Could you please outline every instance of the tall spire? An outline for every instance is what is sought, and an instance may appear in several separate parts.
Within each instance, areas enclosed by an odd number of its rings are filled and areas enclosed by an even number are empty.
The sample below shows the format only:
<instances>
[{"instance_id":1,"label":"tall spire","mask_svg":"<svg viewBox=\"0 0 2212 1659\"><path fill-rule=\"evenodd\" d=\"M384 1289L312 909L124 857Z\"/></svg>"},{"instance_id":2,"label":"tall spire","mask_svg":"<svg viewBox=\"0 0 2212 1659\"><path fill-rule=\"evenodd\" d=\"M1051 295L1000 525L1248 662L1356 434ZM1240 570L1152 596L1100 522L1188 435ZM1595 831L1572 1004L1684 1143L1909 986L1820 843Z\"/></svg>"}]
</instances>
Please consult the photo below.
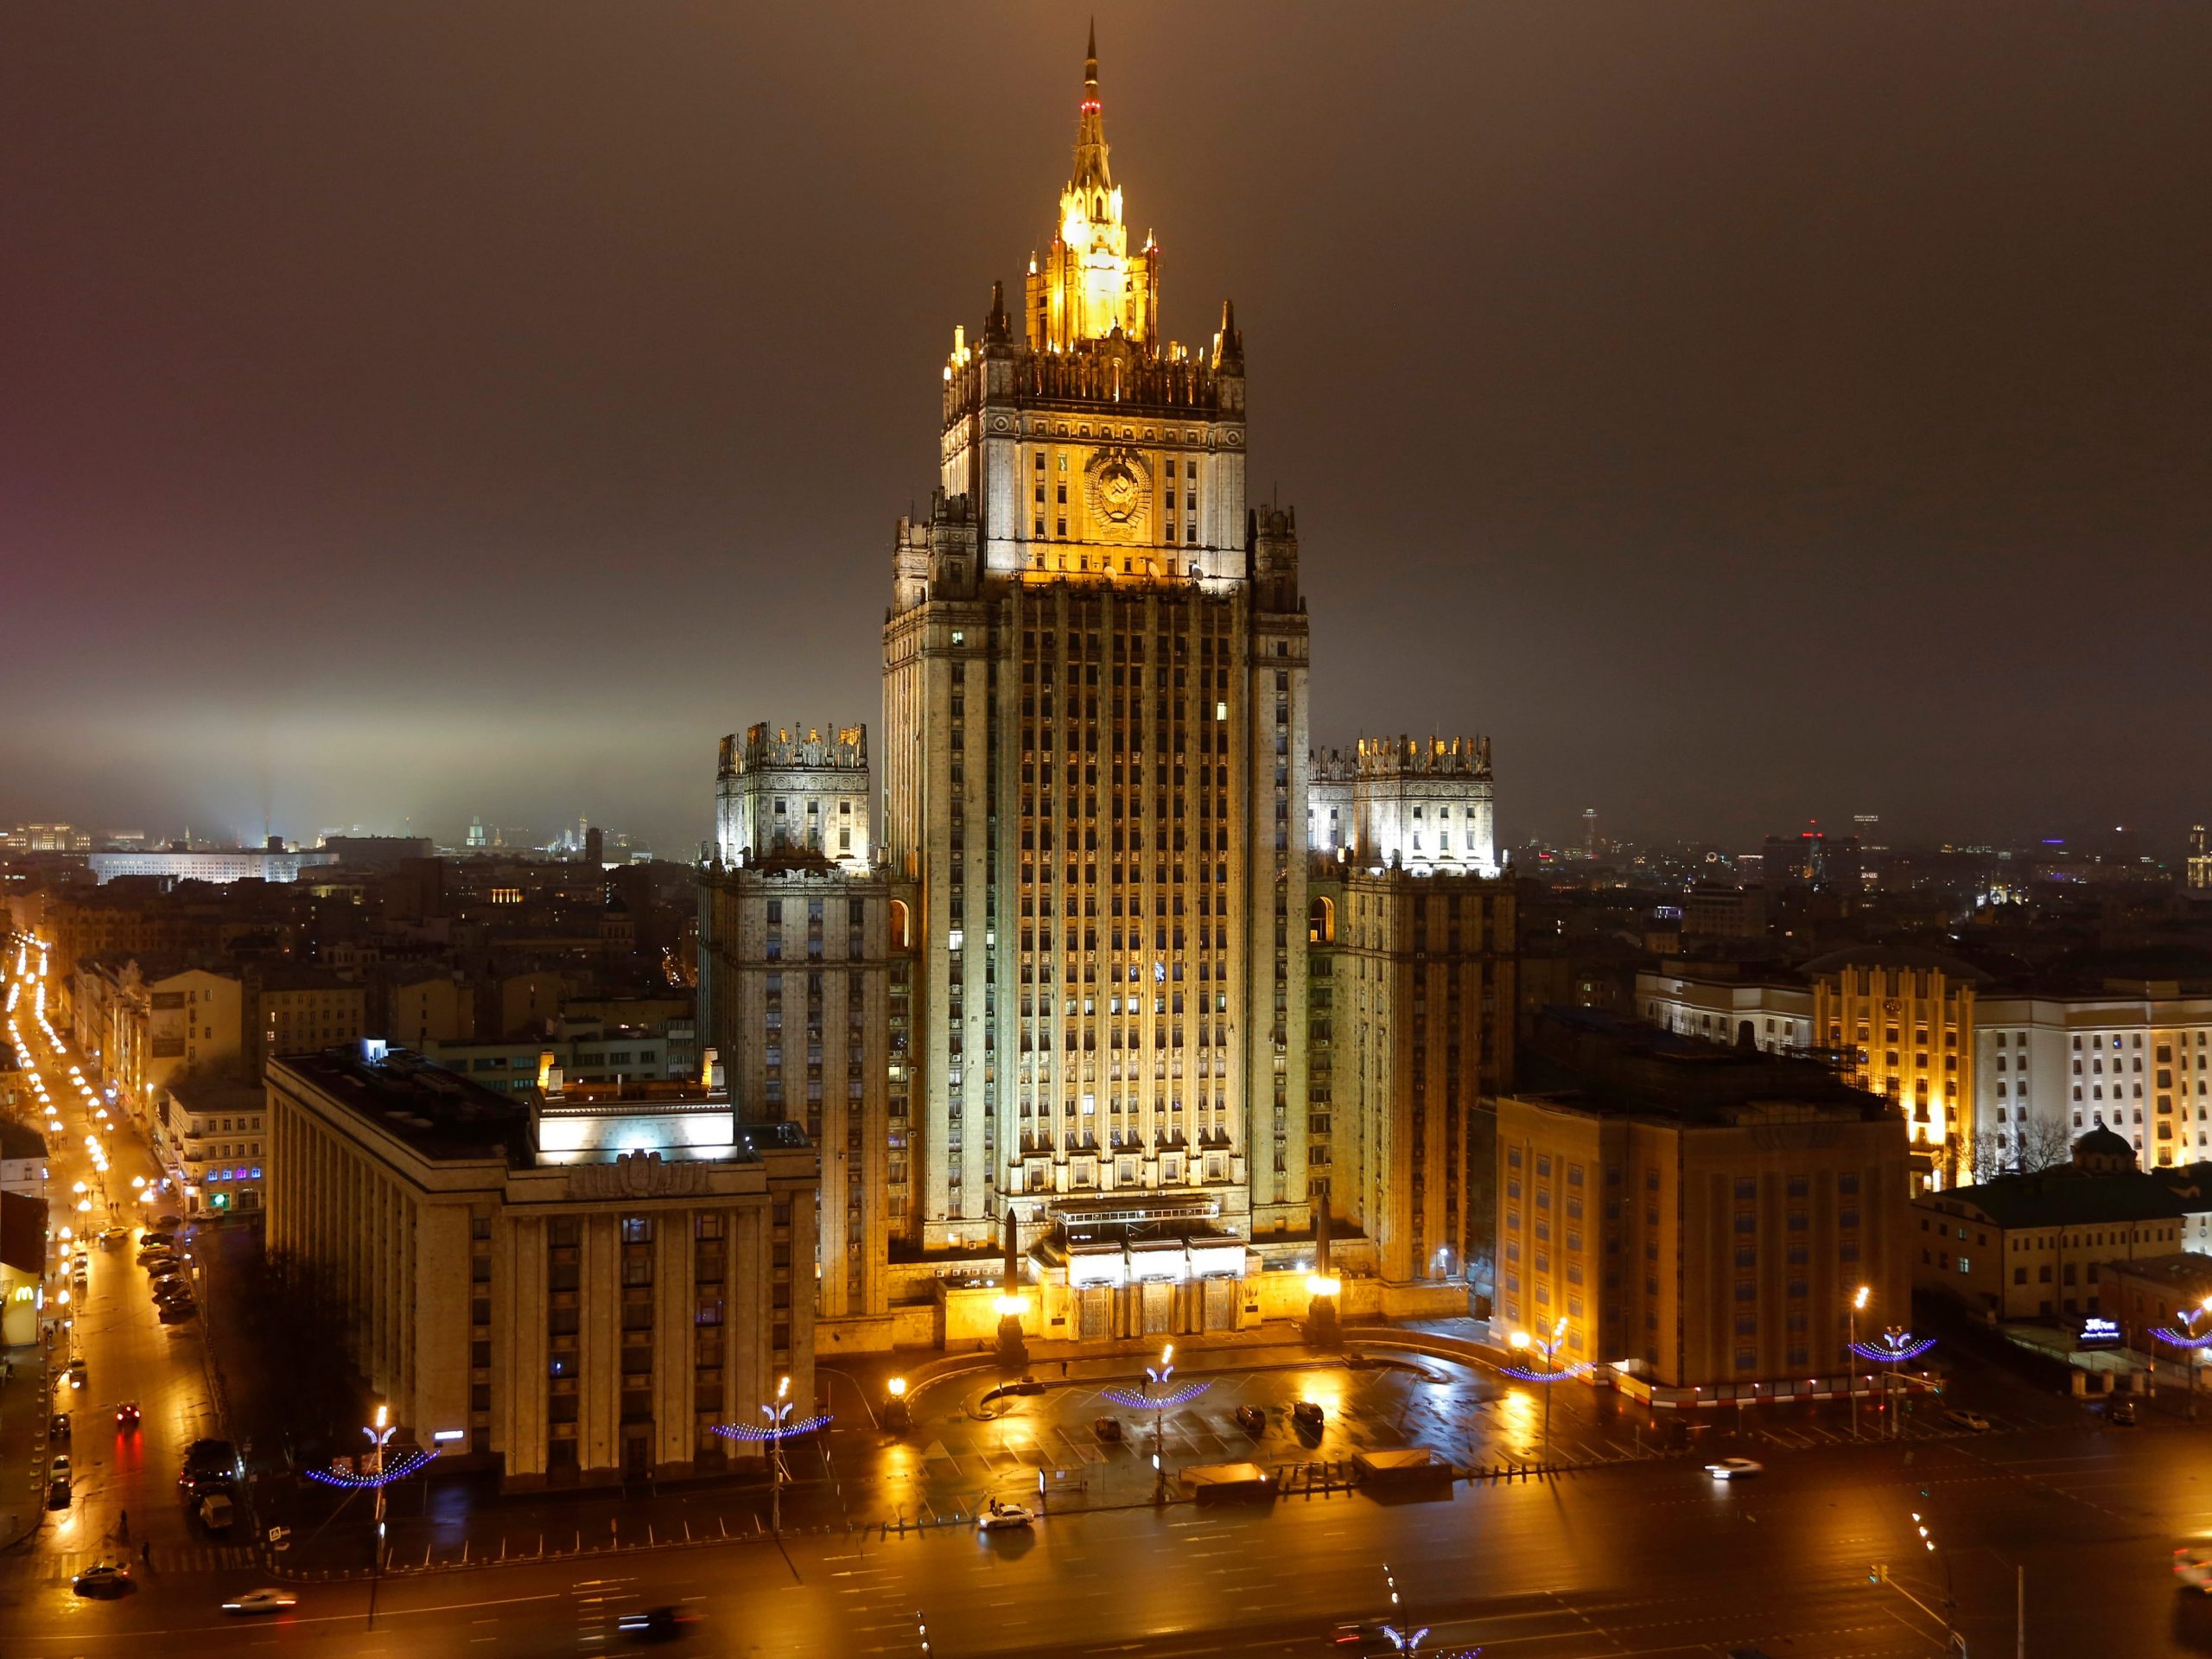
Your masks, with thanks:
<instances>
[{"instance_id":1,"label":"tall spire","mask_svg":"<svg viewBox=\"0 0 2212 1659\"><path fill-rule=\"evenodd\" d=\"M1090 25L1085 62L1084 93L1080 106L1071 187L1077 189L1112 189L1107 149L1103 136L1094 19Z\"/></svg>"}]
</instances>

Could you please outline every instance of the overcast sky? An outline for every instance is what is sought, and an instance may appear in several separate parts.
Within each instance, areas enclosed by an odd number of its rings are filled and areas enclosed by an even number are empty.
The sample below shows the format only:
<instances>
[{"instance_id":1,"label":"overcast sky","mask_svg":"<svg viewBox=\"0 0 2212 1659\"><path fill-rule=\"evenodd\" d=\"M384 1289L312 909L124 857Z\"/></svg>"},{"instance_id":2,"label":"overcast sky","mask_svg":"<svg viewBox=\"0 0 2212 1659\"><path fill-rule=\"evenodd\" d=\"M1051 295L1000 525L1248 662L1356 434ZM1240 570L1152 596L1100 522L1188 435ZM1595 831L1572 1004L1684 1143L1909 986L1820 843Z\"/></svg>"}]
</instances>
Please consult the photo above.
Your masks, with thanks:
<instances>
[{"instance_id":1,"label":"overcast sky","mask_svg":"<svg viewBox=\"0 0 2212 1659\"><path fill-rule=\"evenodd\" d=\"M2050 834L2124 820L2168 841L2212 810L2205 596L2212 567L2212 6L2188 3L1239 4L1102 4L1097 22L1107 134L1135 228L1158 233L1166 334L1202 341L1230 295L1247 341L1254 491L1297 505L1313 634L1313 728L1323 742L1384 731L1491 734L1504 839L1567 834L1586 804L1614 831L1732 841L1868 810L1898 837ZM1086 11L1048 4L194 4L18 6L0 52L1 818L219 833L354 823L457 837L471 815L539 831L582 814L683 856L709 831L715 740L751 721L880 723L879 644L893 520L932 486L943 353L1049 234L1073 136Z\"/></svg>"}]
</instances>

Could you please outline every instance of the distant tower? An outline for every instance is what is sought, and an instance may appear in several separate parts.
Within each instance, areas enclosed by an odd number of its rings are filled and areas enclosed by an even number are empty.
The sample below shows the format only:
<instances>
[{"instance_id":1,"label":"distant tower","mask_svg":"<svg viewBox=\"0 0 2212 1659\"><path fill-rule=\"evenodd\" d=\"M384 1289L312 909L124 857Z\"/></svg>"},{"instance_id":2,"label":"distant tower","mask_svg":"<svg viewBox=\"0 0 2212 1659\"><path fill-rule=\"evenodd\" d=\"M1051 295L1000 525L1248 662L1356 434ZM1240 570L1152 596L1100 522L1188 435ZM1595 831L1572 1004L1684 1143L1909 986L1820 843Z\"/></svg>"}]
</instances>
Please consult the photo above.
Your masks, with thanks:
<instances>
[{"instance_id":1,"label":"distant tower","mask_svg":"<svg viewBox=\"0 0 2212 1659\"><path fill-rule=\"evenodd\" d=\"M470 849L484 849L486 845L486 832L480 816L473 820L467 834L466 845Z\"/></svg>"},{"instance_id":2,"label":"distant tower","mask_svg":"<svg viewBox=\"0 0 2212 1659\"><path fill-rule=\"evenodd\" d=\"M1593 860L1599 855L1599 842L1598 816L1595 807L1585 808L1583 814L1584 850L1586 856Z\"/></svg>"},{"instance_id":3,"label":"distant tower","mask_svg":"<svg viewBox=\"0 0 2212 1659\"><path fill-rule=\"evenodd\" d=\"M2208 850L2208 833L2205 824L2200 823L2192 826L2190 835L2187 869L2187 884L2192 889L2212 889L2212 850Z\"/></svg>"},{"instance_id":4,"label":"distant tower","mask_svg":"<svg viewBox=\"0 0 2212 1659\"><path fill-rule=\"evenodd\" d=\"M600 827L591 826L584 830L582 856L587 864L604 868L604 831Z\"/></svg>"}]
</instances>

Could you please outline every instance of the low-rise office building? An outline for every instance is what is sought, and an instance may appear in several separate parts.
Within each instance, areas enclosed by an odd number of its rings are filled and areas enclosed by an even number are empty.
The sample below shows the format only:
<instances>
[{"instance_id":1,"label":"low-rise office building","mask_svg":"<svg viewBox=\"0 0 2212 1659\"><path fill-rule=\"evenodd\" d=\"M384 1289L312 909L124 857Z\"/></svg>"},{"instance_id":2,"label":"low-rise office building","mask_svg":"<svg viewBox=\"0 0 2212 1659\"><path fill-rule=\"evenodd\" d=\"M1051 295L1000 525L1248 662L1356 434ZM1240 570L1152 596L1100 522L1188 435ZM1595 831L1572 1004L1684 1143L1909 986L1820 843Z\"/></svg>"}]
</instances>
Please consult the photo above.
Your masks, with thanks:
<instances>
[{"instance_id":1,"label":"low-rise office building","mask_svg":"<svg viewBox=\"0 0 2212 1659\"><path fill-rule=\"evenodd\" d=\"M1794 976L1740 972L1733 963L1713 962L1665 962L1657 972L1640 972L1636 976L1635 1010L1644 1021L1675 1033L1776 1053L1814 1047L1815 996L1812 987Z\"/></svg>"},{"instance_id":2,"label":"low-rise office building","mask_svg":"<svg viewBox=\"0 0 2212 1659\"><path fill-rule=\"evenodd\" d=\"M1986 1319L2002 1322L2083 1316L2101 1313L2103 1274L2113 1262L2164 1255L2179 1250L2190 1201L2177 1194L2170 1180L2137 1170L2132 1148L2108 1128L2082 1136L2066 1166L1922 1194L1916 1199L1912 1274L1915 1289L1942 1292Z\"/></svg>"},{"instance_id":3,"label":"low-rise office building","mask_svg":"<svg viewBox=\"0 0 2212 1659\"><path fill-rule=\"evenodd\" d=\"M819 1158L794 1124L740 1126L721 1087L663 1084L570 1092L557 1076L528 1102L483 1088L415 1054L371 1043L270 1063L268 1247L291 1252L327 1282L352 1319L352 1357L370 1386L420 1442L450 1433L454 1451L497 1466L508 1487L526 1488L710 1473L760 1448L717 1435L716 1426L753 1423L785 1376L803 1418L813 1400L811 1261Z\"/></svg>"},{"instance_id":4,"label":"low-rise office building","mask_svg":"<svg viewBox=\"0 0 2212 1659\"><path fill-rule=\"evenodd\" d=\"M1691 1039L1588 1010L1552 1010L1538 1020L1522 1057L1521 1087L1497 1101L1497 1285L1495 1334L1561 1332L1559 1363L1610 1367L1624 1390L1669 1406L1827 1394L1847 1386L1847 1336L1854 1291L1867 1287L1870 1319L1902 1320L1909 1306L1907 1144L1903 1121L1891 1102L1841 1084L1823 1065Z\"/></svg>"}]
</instances>

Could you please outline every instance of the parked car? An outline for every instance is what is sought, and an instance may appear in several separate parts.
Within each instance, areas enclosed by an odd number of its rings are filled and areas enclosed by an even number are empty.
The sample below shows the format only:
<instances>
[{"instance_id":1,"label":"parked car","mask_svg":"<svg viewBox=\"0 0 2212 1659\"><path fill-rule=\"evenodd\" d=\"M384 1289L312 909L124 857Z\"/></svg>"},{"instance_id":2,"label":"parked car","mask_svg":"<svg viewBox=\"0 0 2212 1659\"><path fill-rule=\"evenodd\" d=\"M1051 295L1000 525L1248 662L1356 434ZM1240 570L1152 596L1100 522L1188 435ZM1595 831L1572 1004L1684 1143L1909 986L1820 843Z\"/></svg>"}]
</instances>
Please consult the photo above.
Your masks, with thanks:
<instances>
[{"instance_id":1,"label":"parked car","mask_svg":"<svg viewBox=\"0 0 2212 1659\"><path fill-rule=\"evenodd\" d=\"M119 1597L128 1592L131 1585L130 1570L127 1565L113 1559L101 1559L73 1577L73 1591L80 1597L97 1598Z\"/></svg>"},{"instance_id":2,"label":"parked car","mask_svg":"<svg viewBox=\"0 0 2212 1659\"><path fill-rule=\"evenodd\" d=\"M46 1507L50 1510L60 1510L69 1509L72 1499L72 1487L69 1479L65 1477L51 1479L47 1490Z\"/></svg>"},{"instance_id":3,"label":"parked car","mask_svg":"<svg viewBox=\"0 0 2212 1659\"><path fill-rule=\"evenodd\" d=\"M1034 1517L1032 1512L1022 1505L1006 1503L993 1498L985 1509L977 1512L976 1519L979 1530L987 1532L1005 1529L1020 1529L1033 1527Z\"/></svg>"},{"instance_id":4,"label":"parked car","mask_svg":"<svg viewBox=\"0 0 2212 1659\"><path fill-rule=\"evenodd\" d=\"M1706 1472L1714 1479L1726 1481L1754 1477L1763 1472L1763 1465L1754 1459L1740 1457L1728 1457L1706 1465Z\"/></svg>"},{"instance_id":5,"label":"parked car","mask_svg":"<svg viewBox=\"0 0 2212 1659\"><path fill-rule=\"evenodd\" d=\"M222 1610L231 1614L258 1614L286 1611L297 1606L298 1599L294 1593L283 1589L270 1587L246 1591L222 1604Z\"/></svg>"},{"instance_id":6,"label":"parked car","mask_svg":"<svg viewBox=\"0 0 2212 1659\"><path fill-rule=\"evenodd\" d=\"M2127 1400L2116 1400L2107 1407L2107 1416L2108 1422L2115 1426L2131 1427L2135 1425L2137 1419L2134 1402Z\"/></svg>"},{"instance_id":7,"label":"parked car","mask_svg":"<svg viewBox=\"0 0 2212 1659\"><path fill-rule=\"evenodd\" d=\"M1103 1442L1119 1443L1124 1439L1124 1427L1120 1419L1109 1415L1094 1420L1093 1428L1096 1437Z\"/></svg>"},{"instance_id":8,"label":"parked car","mask_svg":"<svg viewBox=\"0 0 2212 1659\"><path fill-rule=\"evenodd\" d=\"M86 1384L87 1378L87 1370L86 1359L80 1355L72 1357L68 1363L67 1374L70 1385L73 1389L82 1389Z\"/></svg>"},{"instance_id":9,"label":"parked car","mask_svg":"<svg viewBox=\"0 0 2212 1659\"><path fill-rule=\"evenodd\" d=\"M52 1459L49 1466L50 1476L54 1479L70 1480L73 1474L72 1461L67 1453L57 1453Z\"/></svg>"},{"instance_id":10,"label":"parked car","mask_svg":"<svg viewBox=\"0 0 2212 1659\"><path fill-rule=\"evenodd\" d=\"M1325 1416L1323 1408L1319 1402L1308 1400L1301 1400L1294 1403L1291 1408L1291 1414L1294 1424L1298 1429L1318 1433L1323 1426Z\"/></svg>"},{"instance_id":11,"label":"parked car","mask_svg":"<svg viewBox=\"0 0 2212 1659\"><path fill-rule=\"evenodd\" d=\"M196 1304L188 1299L181 1299L162 1303L156 1316L160 1323L166 1325L180 1324L196 1316L197 1311Z\"/></svg>"},{"instance_id":12,"label":"parked car","mask_svg":"<svg viewBox=\"0 0 2212 1659\"><path fill-rule=\"evenodd\" d=\"M1943 1412L1943 1420L1955 1427L1974 1433L1987 1432L1991 1427L1990 1420L1985 1415L1976 1411L1967 1409L1952 1409Z\"/></svg>"},{"instance_id":13,"label":"parked car","mask_svg":"<svg viewBox=\"0 0 2212 1659\"><path fill-rule=\"evenodd\" d=\"M53 1414L49 1425L49 1440L69 1440L72 1436L72 1420L70 1412L63 1411Z\"/></svg>"},{"instance_id":14,"label":"parked car","mask_svg":"<svg viewBox=\"0 0 2212 1659\"><path fill-rule=\"evenodd\" d=\"M1237 1426L1250 1434L1256 1435L1264 1430L1267 1420L1265 1411L1258 1406L1243 1403L1235 1408L1233 1417Z\"/></svg>"}]
</instances>

